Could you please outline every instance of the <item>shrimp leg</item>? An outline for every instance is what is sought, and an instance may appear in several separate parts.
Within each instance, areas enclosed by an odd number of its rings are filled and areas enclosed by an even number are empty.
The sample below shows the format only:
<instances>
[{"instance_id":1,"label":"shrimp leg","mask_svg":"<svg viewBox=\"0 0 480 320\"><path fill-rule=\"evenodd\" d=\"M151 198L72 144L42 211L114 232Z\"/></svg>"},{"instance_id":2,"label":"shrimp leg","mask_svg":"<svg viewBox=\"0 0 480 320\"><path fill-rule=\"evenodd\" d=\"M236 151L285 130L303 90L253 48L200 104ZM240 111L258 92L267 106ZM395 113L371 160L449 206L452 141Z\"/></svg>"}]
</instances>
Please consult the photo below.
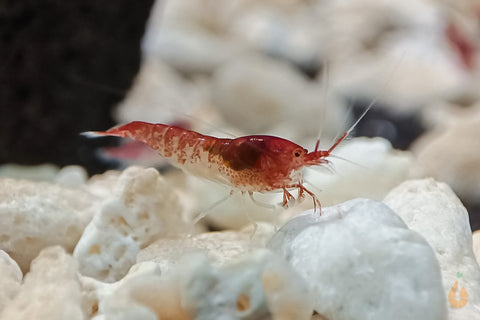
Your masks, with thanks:
<instances>
[{"instance_id":1,"label":"shrimp leg","mask_svg":"<svg viewBox=\"0 0 480 320\"><path fill-rule=\"evenodd\" d=\"M317 210L317 205L318 207L321 215L321 204L315 194L306 188L301 184L293 184L283 187L284 193L284 207L285 205L285 192L287 192L293 199L293 196L285 189L288 188L298 188L299 190L298 199L300 199L304 197L304 193L306 193L312 198L314 207L314 212L318 211Z\"/></svg>"},{"instance_id":2,"label":"shrimp leg","mask_svg":"<svg viewBox=\"0 0 480 320\"><path fill-rule=\"evenodd\" d=\"M286 189L288 188L292 188L289 186L285 186L281 189L283 189L283 201L282 205L284 208L288 208L288 201L293 200L295 199L293 195Z\"/></svg>"}]
</instances>

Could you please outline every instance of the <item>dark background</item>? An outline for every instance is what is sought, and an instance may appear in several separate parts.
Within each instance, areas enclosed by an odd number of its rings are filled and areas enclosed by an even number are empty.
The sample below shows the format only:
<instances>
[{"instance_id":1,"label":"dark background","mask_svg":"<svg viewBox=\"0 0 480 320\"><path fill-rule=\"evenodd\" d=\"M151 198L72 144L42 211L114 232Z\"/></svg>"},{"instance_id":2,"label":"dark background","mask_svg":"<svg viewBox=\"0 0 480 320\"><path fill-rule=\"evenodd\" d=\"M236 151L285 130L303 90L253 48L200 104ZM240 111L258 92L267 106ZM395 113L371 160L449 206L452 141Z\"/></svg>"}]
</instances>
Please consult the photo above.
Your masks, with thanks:
<instances>
[{"instance_id":1,"label":"dark background","mask_svg":"<svg viewBox=\"0 0 480 320\"><path fill-rule=\"evenodd\" d=\"M90 173L102 172L105 168L95 159L94 150L95 144L78 135L81 131L107 128L113 125L111 110L124 96L139 68L140 60L140 44L153 0L132 1L128 0L105 1L91 0L80 1L44 0L1 0L0 5L0 110L1 117L0 134L0 164L11 162L21 164L34 165L48 162L59 165L78 164L85 166Z\"/></svg>"}]
</instances>

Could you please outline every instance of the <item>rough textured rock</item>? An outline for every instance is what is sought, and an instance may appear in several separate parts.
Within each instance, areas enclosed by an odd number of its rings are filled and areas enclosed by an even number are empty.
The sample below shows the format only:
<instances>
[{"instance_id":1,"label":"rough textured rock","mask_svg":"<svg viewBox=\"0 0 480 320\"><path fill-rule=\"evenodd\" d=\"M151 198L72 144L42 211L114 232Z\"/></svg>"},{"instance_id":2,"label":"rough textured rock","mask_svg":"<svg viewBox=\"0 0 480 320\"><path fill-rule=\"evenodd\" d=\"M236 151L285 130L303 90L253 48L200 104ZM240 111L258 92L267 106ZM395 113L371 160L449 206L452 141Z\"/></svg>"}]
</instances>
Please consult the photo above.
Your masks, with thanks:
<instances>
[{"instance_id":1,"label":"rough textured rock","mask_svg":"<svg viewBox=\"0 0 480 320\"><path fill-rule=\"evenodd\" d=\"M153 274L139 273L141 274L125 277L117 287L112 290L110 295L106 296L100 310L102 314L94 319L137 319L141 320L158 319L173 319L186 320L191 319L183 307L180 295L180 290L177 277L162 277L158 274Z\"/></svg>"},{"instance_id":2,"label":"rough textured rock","mask_svg":"<svg viewBox=\"0 0 480 320\"><path fill-rule=\"evenodd\" d=\"M120 296L116 294L117 290L122 287L126 283L131 281L131 279L144 277L151 278L157 277L161 275L160 269L156 263L152 262L144 262L133 265L125 277L118 281L113 283L106 283L87 276L80 276L80 280L82 288L83 302L83 308L88 317L96 319L105 319L105 310L111 307L111 299L115 305L115 302L120 301ZM126 304L127 310L130 306L130 304ZM116 315L120 317L121 313Z\"/></svg>"},{"instance_id":3,"label":"rough textured rock","mask_svg":"<svg viewBox=\"0 0 480 320\"><path fill-rule=\"evenodd\" d=\"M231 260L221 266L210 262L208 256L201 252L187 253L180 257L176 268L160 271L159 264L151 261L136 263L122 280L112 284L100 282L88 277L81 277L87 303L86 309L92 309L96 312L90 313L96 320L105 319L257 319L274 319L278 320L299 319L310 319L312 312L312 302L305 284L287 263L269 251L264 249L258 249Z\"/></svg>"},{"instance_id":4,"label":"rough textured rock","mask_svg":"<svg viewBox=\"0 0 480 320\"><path fill-rule=\"evenodd\" d=\"M472 236L467 211L448 185L430 179L407 181L391 191L384 200L386 204L398 213L409 227L423 236L434 250L441 267L444 290L446 295L457 280L467 291L469 296L467 305L460 309L454 309L450 307L450 319L473 319L480 314L480 268L475 258L472 246Z\"/></svg>"},{"instance_id":5,"label":"rough textured rock","mask_svg":"<svg viewBox=\"0 0 480 320\"><path fill-rule=\"evenodd\" d=\"M445 292L442 286L440 269L433 251L424 239L416 232L408 229L404 222L389 208L380 202L364 199L355 199L333 207L324 208L321 216L311 212L293 219L283 226L271 240L270 247L286 259L304 279L310 287L315 302L314 307L318 313L330 319L447 319Z\"/></svg>"},{"instance_id":6,"label":"rough textured rock","mask_svg":"<svg viewBox=\"0 0 480 320\"><path fill-rule=\"evenodd\" d=\"M11 300L15 297L19 290L22 281L23 275L17 263L6 253L2 250L0 250L0 309L0 313Z\"/></svg>"},{"instance_id":7,"label":"rough textured rock","mask_svg":"<svg viewBox=\"0 0 480 320\"><path fill-rule=\"evenodd\" d=\"M73 250L83 231L93 215L98 199L91 194L83 190L72 188L64 188L53 184L3 178L0 181L0 248L8 253L19 265L24 272L28 270L31 260L36 257L42 248L53 245L62 245L69 253Z\"/></svg>"},{"instance_id":8,"label":"rough textured rock","mask_svg":"<svg viewBox=\"0 0 480 320\"><path fill-rule=\"evenodd\" d=\"M81 307L82 299L80 284L77 275L77 264L71 256L65 253L64 249L58 246L43 249L38 257L33 260L30 270L25 276L24 282L18 294L0 315L1 320L19 319L58 320L70 319L75 320L85 319L85 315Z\"/></svg>"},{"instance_id":9,"label":"rough textured rock","mask_svg":"<svg viewBox=\"0 0 480 320\"><path fill-rule=\"evenodd\" d=\"M123 172L114 188L112 195L105 199L101 207L85 230L74 251L74 256L79 263L80 273L108 282L116 281L125 275L128 270L134 263L138 252L161 236L165 236L188 230L182 219L182 211L175 193L155 169L144 169L136 167L131 167Z\"/></svg>"},{"instance_id":10,"label":"rough textured rock","mask_svg":"<svg viewBox=\"0 0 480 320\"><path fill-rule=\"evenodd\" d=\"M147 261L152 261L157 263L164 272L177 268L180 258L187 253L197 252L201 251L208 255L209 259L217 265L224 265L229 263L237 257L250 251L257 248L263 247L265 242L273 233L273 226L266 223L260 223L255 230L249 228L243 231L229 231L204 233L187 238L165 239L159 239L138 253L137 258L137 263Z\"/></svg>"},{"instance_id":11,"label":"rough textured rock","mask_svg":"<svg viewBox=\"0 0 480 320\"><path fill-rule=\"evenodd\" d=\"M95 175L88 180L86 186L89 192L93 194L102 199L112 196L111 195L120 175L121 175L121 171L111 170L105 172L102 174Z\"/></svg>"},{"instance_id":12,"label":"rough textured rock","mask_svg":"<svg viewBox=\"0 0 480 320\"><path fill-rule=\"evenodd\" d=\"M181 280L182 301L185 309L197 319L310 319L312 312L312 302L309 296L309 292L304 282L284 261L267 250L255 250L237 262L219 269L213 266L203 257L186 257L184 265L190 264L189 271L183 273ZM211 294L205 295L206 290Z\"/></svg>"}]
</instances>

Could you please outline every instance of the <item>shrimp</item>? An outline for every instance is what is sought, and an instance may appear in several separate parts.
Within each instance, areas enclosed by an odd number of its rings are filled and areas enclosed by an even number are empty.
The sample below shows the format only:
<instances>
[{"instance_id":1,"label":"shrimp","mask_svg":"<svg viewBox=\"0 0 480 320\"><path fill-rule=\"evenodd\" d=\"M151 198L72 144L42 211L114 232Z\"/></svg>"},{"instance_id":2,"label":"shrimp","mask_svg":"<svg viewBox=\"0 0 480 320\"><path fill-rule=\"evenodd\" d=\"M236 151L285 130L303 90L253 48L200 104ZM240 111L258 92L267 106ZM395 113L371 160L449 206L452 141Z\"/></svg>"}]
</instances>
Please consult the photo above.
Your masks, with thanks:
<instances>
[{"instance_id":1,"label":"shrimp","mask_svg":"<svg viewBox=\"0 0 480 320\"><path fill-rule=\"evenodd\" d=\"M302 199L307 194L312 198L315 211L322 206L314 193L303 186L303 167L329 164L328 158L335 149L351 132L373 105L373 102L349 129L338 138L328 150L319 150L319 139L316 144L315 149L311 152L299 145L280 137L265 135L252 135L240 137L233 139L212 137L174 126L136 121L105 131L86 132L85 134L96 136L100 135L126 137L144 143L172 162L172 164L194 175L225 184L244 193L249 193L252 197L254 192L263 193L276 190L283 191L282 207L288 207L288 201L296 199L288 190L298 188L298 199Z\"/></svg>"}]
</instances>

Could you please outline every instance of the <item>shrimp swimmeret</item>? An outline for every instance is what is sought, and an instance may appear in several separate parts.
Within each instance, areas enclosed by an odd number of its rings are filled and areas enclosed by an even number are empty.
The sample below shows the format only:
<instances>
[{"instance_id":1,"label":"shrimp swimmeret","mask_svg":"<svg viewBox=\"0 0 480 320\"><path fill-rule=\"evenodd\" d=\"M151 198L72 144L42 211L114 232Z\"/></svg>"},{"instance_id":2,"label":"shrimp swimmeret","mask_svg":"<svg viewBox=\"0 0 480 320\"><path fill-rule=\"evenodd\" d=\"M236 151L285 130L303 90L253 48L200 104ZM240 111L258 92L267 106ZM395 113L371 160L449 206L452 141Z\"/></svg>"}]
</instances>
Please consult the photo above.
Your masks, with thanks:
<instances>
[{"instance_id":1,"label":"shrimp swimmeret","mask_svg":"<svg viewBox=\"0 0 480 320\"><path fill-rule=\"evenodd\" d=\"M303 167L329 164L327 159L335 148L343 141L371 108L373 102L349 129L327 150L318 150L319 141L317 141L314 151L310 152L306 149L288 140L279 137L264 135L251 135L232 139L212 137L178 127L137 121L102 132L97 131L85 133L89 135L121 136L143 142L162 156L168 159L176 166L194 175L225 184L232 188L251 195L255 192L262 193L277 190L283 191L283 206L287 207L289 201L295 198L287 189L298 188L298 199L302 198L305 193L311 196L313 201L315 210L320 203L315 194L303 186Z\"/></svg>"}]
</instances>

